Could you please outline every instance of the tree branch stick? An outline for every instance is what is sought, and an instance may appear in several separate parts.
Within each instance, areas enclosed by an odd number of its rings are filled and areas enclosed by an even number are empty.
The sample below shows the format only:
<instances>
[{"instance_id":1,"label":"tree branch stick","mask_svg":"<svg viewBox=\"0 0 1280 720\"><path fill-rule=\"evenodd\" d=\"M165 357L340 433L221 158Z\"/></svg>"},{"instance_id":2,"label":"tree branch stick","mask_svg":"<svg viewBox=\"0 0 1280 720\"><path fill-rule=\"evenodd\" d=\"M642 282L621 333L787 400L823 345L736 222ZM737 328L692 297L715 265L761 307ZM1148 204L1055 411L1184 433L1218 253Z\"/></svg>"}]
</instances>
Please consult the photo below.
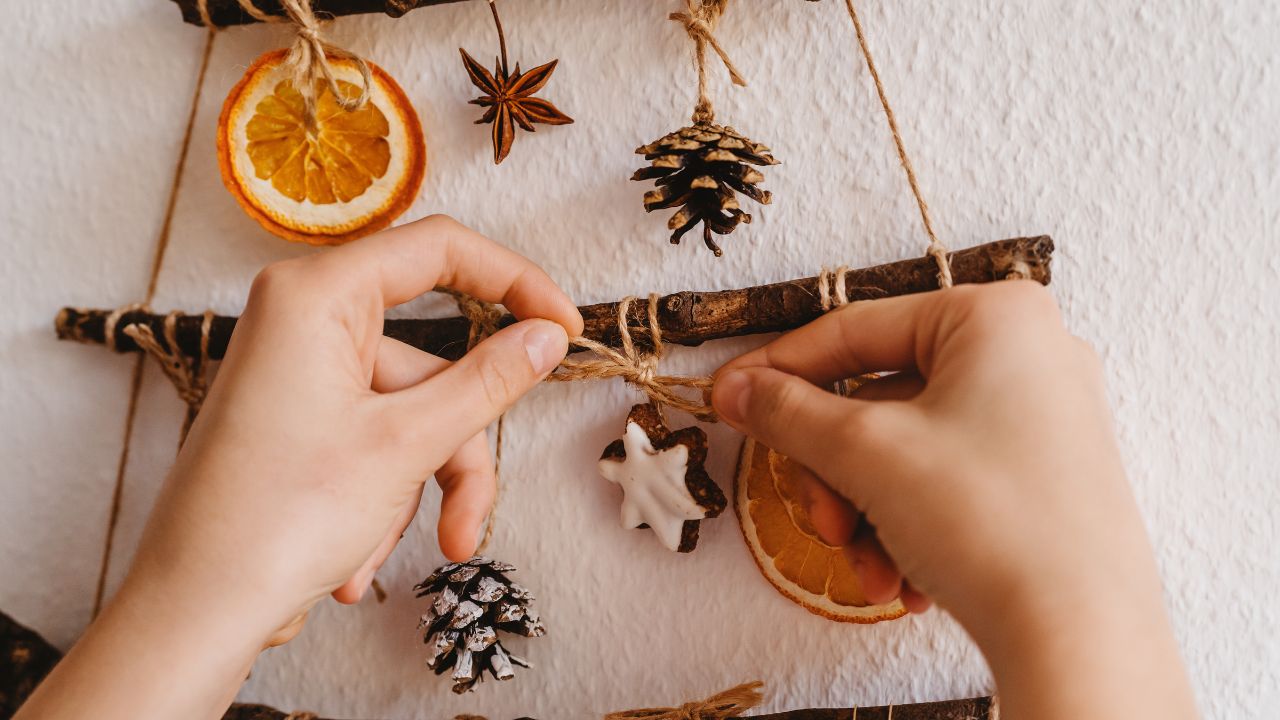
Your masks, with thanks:
<instances>
[{"instance_id":1,"label":"tree branch stick","mask_svg":"<svg viewBox=\"0 0 1280 720\"><path fill-rule=\"evenodd\" d=\"M318 15L341 16L381 12L397 18L414 9L463 1L461 0L314 0L313 8ZM208 9L214 24L220 27L256 23L255 19L245 13L236 0L208 0ZM179 6L184 22L199 26L204 24L196 7L197 0L173 0ZM284 15L279 0L255 0L255 6L270 15Z\"/></svg>"},{"instance_id":2,"label":"tree branch stick","mask_svg":"<svg viewBox=\"0 0 1280 720\"><path fill-rule=\"evenodd\" d=\"M664 342L694 347L708 340L790 330L802 326L822 314L816 276L743 289L705 292L686 291L664 296L658 300L658 316ZM1042 284L1050 283L1050 263L1054 245L1048 235L997 241L949 254L956 284L988 283L1019 273ZM937 288L937 268L932 258L921 257L848 272L845 283L850 302L931 291ZM437 319L386 319L383 334L443 358L456 359L465 353L470 325L462 316ZM105 328L112 310L67 308L60 312L55 322L58 338L106 345ZM605 303L580 307L585 323L584 337L615 347L620 345L616 316L618 303ZM113 348L118 352L134 352L140 349L123 329L133 323L150 325L156 338L164 338L164 316L144 311L124 312L115 324ZM199 352L202 317L196 315L179 318L177 325L177 343L184 354L195 357ZM238 318L219 316L213 319L208 348L211 359L221 359ZM629 312L629 322L636 327L647 326L647 302L633 302ZM498 325L507 326L516 320L505 314ZM646 337L643 333L637 335L638 343Z\"/></svg>"},{"instance_id":3,"label":"tree branch stick","mask_svg":"<svg viewBox=\"0 0 1280 720\"><path fill-rule=\"evenodd\" d=\"M858 707L856 713L857 720L994 720L991 697L981 697L968 699L912 704L894 705L890 713L890 706ZM853 708L839 709L803 709L771 714L747 716L742 720L849 720L854 717ZM288 714L265 706L257 705L233 705L222 720L287 720Z\"/></svg>"}]
</instances>

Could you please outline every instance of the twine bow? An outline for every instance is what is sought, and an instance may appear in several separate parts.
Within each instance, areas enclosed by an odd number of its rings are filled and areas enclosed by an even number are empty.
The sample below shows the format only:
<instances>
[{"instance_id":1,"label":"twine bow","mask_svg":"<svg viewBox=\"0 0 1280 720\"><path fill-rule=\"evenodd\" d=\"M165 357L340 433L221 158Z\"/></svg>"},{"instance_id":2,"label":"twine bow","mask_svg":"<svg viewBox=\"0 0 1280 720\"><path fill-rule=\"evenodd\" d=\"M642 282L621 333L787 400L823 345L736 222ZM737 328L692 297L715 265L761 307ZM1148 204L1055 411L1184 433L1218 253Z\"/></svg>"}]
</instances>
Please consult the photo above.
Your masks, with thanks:
<instances>
[{"instance_id":1,"label":"twine bow","mask_svg":"<svg viewBox=\"0 0 1280 720\"><path fill-rule=\"evenodd\" d=\"M715 36L714 31L715 26L728 4L728 0L686 0L687 12L673 12L667 17L682 24L690 38L695 41L695 59L698 72L699 96L693 116L694 123L712 121L714 113L709 94L706 64L706 49L708 44L721 60L735 85L746 86L747 83Z\"/></svg>"},{"instance_id":2,"label":"twine bow","mask_svg":"<svg viewBox=\"0 0 1280 720\"><path fill-rule=\"evenodd\" d=\"M648 299L648 330L652 350L646 353L637 349L628 324L628 314L635 297L624 298L618 305L618 329L622 347L620 351L594 340L583 337L573 338L572 344L596 354L597 358L582 360L567 358L561 364L559 370L548 377L549 381L571 381L597 379L620 378L646 394L658 407L669 406L686 412L703 421L714 422L717 417L707 398L713 385L712 378L658 374L658 365L664 350L658 318L658 294L651 294ZM676 391L679 387L698 391L701 395L696 401Z\"/></svg>"},{"instance_id":3,"label":"twine bow","mask_svg":"<svg viewBox=\"0 0 1280 720\"><path fill-rule=\"evenodd\" d=\"M677 707L636 709L611 713L605 716L605 720L723 720L736 717L763 702L762 682L755 681L742 684L702 700L689 702Z\"/></svg>"},{"instance_id":4,"label":"twine bow","mask_svg":"<svg viewBox=\"0 0 1280 720\"><path fill-rule=\"evenodd\" d=\"M254 19L266 23L293 23L296 27L296 37L285 58L284 67L288 72L292 86L300 93L304 101L305 117L308 127L314 127L316 119L316 84L321 81L325 83L340 107L348 111L360 109L368 100L372 83L372 74L368 63L358 55L324 40L321 31L321 20L313 10L311 0L279 0L285 16L267 14L255 6L253 0L236 0L241 8ZM330 63L330 59L347 59L355 65L362 78L359 96L349 97L340 89ZM215 28L207 6L208 0L198 0L197 9L205 26Z\"/></svg>"}]
</instances>

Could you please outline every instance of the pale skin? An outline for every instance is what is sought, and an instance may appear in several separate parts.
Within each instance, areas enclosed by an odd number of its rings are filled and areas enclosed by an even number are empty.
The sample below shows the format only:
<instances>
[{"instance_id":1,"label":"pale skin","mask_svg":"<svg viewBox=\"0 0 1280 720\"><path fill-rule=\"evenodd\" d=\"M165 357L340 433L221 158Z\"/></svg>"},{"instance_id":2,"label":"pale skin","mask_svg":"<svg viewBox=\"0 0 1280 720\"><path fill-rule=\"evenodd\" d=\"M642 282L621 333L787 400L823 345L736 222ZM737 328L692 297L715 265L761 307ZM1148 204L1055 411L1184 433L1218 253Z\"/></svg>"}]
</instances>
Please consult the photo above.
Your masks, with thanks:
<instances>
[{"instance_id":1,"label":"pale skin","mask_svg":"<svg viewBox=\"0 0 1280 720\"><path fill-rule=\"evenodd\" d=\"M583 323L572 302L539 267L445 217L434 216L337 249L271 266L260 274L205 405L161 492L127 579L78 643L20 711L16 718L220 718L261 650L297 635L310 608L329 596L345 604L358 601L416 513L425 478L434 477L443 490L438 537L443 554L455 560L468 558L495 492L485 428L558 365ZM1195 707L1162 602L1159 576L1115 446L1098 363L1092 351L1065 330L1048 292L1029 282L1009 282L850 305L731 362L717 373L712 402L723 420L811 468L810 511L826 541L843 547L871 597L880 602L899 597L915 613L936 603L962 623L986 656L997 681L1004 718L1194 718ZM383 312L443 284L507 307L521 321L487 339L454 364L381 336ZM843 399L824 389L837 380L873 371L894 373Z\"/></svg>"}]
</instances>

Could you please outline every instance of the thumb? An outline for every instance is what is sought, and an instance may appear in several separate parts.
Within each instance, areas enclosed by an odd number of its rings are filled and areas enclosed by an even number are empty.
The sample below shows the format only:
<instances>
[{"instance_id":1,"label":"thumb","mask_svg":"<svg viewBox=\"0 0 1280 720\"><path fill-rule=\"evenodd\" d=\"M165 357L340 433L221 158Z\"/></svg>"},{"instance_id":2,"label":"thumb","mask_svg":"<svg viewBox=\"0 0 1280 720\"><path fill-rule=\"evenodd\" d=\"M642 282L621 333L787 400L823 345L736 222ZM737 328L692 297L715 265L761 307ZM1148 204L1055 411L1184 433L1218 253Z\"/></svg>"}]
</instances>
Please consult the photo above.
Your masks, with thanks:
<instances>
[{"instance_id":1,"label":"thumb","mask_svg":"<svg viewBox=\"0 0 1280 720\"><path fill-rule=\"evenodd\" d=\"M394 394L399 411L395 421L422 428L430 439L428 444L442 451L441 462L471 437L486 428L556 367L568 352L568 338L563 327L549 320L529 319L507 327L481 342L453 365L415 386Z\"/></svg>"},{"instance_id":2,"label":"thumb","mask_svg":"<svg viewBox=\"0 0 1280 720\"><path fill-rule=\"evenodd\" d=\"M727 372L716 379L712 394L713 406L721 419L760 442L811 469L829 483L833 484L857 504L857 493L837 481L850 475L846 461L852 455L868 460L866 453L875 453L876 438L884 437L882 422L885 408L868 401L845 398L823 390L803 379L768 367L752 367Z\"/></svg>"}]
</instances>

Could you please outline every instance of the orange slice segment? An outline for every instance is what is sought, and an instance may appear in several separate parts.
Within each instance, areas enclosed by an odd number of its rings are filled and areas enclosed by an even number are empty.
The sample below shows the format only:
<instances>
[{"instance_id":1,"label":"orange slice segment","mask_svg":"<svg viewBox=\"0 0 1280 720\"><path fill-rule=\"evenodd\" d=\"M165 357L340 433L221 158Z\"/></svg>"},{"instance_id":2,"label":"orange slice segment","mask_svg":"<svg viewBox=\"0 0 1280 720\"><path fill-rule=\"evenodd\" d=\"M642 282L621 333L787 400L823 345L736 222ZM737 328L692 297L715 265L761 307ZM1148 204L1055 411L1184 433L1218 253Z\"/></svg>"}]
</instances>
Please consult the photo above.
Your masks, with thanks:
<instances>
[{"instance_id":1,"label":"orange slice segment","mask_svg":"<svg viewBox=\"0 0 1280 720\"><path fill-rule=\"evenodd\" d=\"M835 621L859 623L873 623L902 617L907 611L899 601L884 605L872 605L867 602L857 578L838 548L826 544L818 536L804 508L797 479L798 466L782 455L748 438L744 444L734 488L734 505L745 540L762 574L783 595L814 613Z\"/></svg>"},{"instance_id":2,"label":"orange slice segment","mask_svg":"<svg viewBox=\"0 0 1280 720\"><path fill-rule=\"evenodd\" d=\"M278 50L259 57L227 97L219 121L217 137L218 158L223 181L244 211L272 233L292 241L326 245L340 244L385 228L414 202L425 173L425 148L420 121L403 91L389 75L370 62L372 74L369 101L357 111L344 111L326 83L318 82L315 127L307 127L302 95L292 86L282 65L286 51ZM360 74L350 60L330 58L340 92L349 97L359 94Z\"/></svg>"}]
</instances>

